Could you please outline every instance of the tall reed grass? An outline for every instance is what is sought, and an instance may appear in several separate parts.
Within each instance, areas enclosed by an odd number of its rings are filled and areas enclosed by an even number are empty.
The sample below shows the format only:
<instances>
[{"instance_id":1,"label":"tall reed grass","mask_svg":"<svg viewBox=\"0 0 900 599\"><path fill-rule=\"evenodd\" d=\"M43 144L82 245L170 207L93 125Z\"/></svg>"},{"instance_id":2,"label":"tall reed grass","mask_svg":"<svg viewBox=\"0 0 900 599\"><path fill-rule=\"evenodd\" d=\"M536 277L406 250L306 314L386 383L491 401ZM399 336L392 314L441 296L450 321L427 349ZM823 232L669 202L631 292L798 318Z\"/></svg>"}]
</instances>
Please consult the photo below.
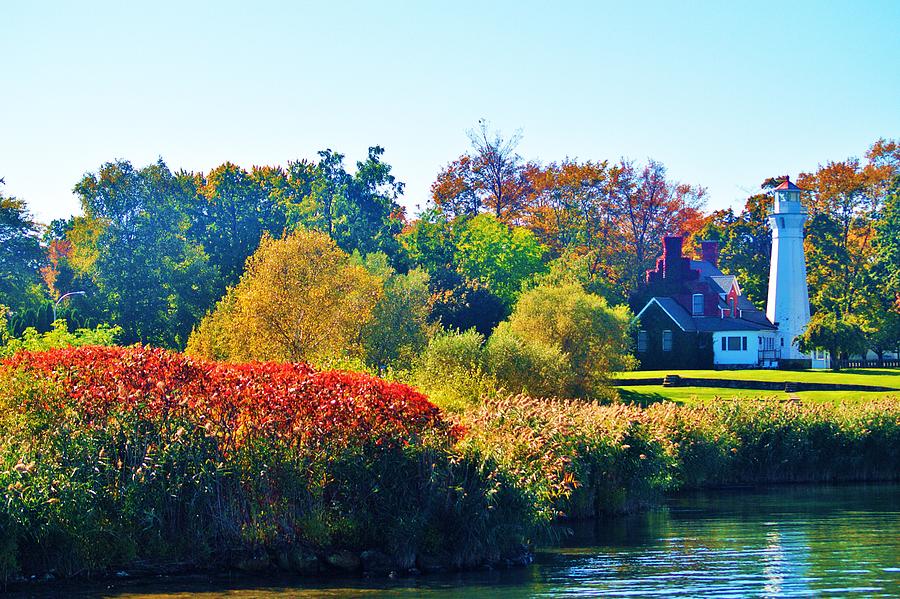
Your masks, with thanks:
<instances>
[{"instance_id":1,"label":"tall reed grass","mask_svg":"<svg viewBox=\"0 0 900 599\"><path fill-rule=\"evenodd\" d=\"M538 399L494 392L452 414L444 413L411 387L355 373L316 371L302 364L218 364L139 346L128 348L82 348L18 354L0 367L0 543L0 580L50 572L66 575L106 572L138 563L203 569L278 562L308 573L324 568L336 551L380 553L397 570L417 566L470 567L518 554L531 543L547 541L558 518L580 518L647 507L672 490L722 485L793 482L897 480L900 476L900 402L889 400L836 405L764 401L729 401L689 406L661 403L646 407L575 400Z\"/></svg>"}]
</instances>

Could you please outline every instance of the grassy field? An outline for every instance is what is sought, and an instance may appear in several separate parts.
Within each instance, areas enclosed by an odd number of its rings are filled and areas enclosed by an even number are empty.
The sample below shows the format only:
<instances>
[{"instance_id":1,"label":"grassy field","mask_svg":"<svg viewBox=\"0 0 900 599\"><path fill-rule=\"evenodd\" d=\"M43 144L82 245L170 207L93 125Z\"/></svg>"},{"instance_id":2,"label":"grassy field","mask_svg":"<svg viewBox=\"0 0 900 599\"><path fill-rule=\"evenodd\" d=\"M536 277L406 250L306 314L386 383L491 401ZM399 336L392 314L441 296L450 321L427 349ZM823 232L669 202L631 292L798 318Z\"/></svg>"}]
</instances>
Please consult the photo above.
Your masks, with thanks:
<instances>
[{"instance_id":1,"label":"grassy field","mask_svg":"<svg viewBox=\"0 0 900 599\"><path fill-rule=\"evenodd\" d=\"M645 406L660 401L671 401L686 404L722 399L740 398L749 399L764 398L789 399L793 396L802 399L829 403L894 398L900 401L900 389L896 392L823 391L808 391L789 394L783 392L709 387L664 387L660 385L648 385L646 386L625 386L617 388L623 399Z\"/></svg>"},{"instance_id":2,"label":"grassy field","mask_svg":"<svg viewBox=\"0 0 900 599\"><path fill-rule=\"evenodd\" d=\"M677 375L684 377L717 379L791 382L832 383L879 386L900 389L900 369L851 369L835 372L828 370L811 370L793 371L766 369L755 369L753 370L683 370L622 372L613 375L617 378L639 379L646 378L661 378L668 374Z\"/></svg>"}]
</instances>

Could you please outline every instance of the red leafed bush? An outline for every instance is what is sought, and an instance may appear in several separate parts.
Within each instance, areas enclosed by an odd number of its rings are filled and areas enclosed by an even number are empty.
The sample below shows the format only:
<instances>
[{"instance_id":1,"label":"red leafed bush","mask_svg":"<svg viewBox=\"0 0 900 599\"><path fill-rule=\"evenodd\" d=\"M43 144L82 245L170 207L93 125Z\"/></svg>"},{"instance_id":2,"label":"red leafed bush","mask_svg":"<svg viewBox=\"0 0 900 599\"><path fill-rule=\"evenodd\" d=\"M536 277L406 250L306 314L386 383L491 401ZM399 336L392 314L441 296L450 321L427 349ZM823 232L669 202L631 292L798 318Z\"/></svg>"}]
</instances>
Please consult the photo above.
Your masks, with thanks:
<instances>
[{"instance_id":1,"label":"red leafed bush","mask_svg":"<svg viewBox=\"0 0 900 599\"><path fill-rule=\"evenodd\" d=\"M404 445L431 435L452 440L459 432L442 419L439 409L413 388L362 374L336 371L317 372L305 364L259 363L236 364L207 362L169 351L139 346L126 347L87 347L58 349L42 352L20 352L3 363L7 366L41 374L61 385L62 394L55 399L60 405L45 405L47 409L70 407L86 421L99 427L122 411L150 421L185 420L203 428L208 435L218 437L225 452L258 439L278 440L294 447L339 447L367 445L388 446Z\"/></svg>"}]
</instances>

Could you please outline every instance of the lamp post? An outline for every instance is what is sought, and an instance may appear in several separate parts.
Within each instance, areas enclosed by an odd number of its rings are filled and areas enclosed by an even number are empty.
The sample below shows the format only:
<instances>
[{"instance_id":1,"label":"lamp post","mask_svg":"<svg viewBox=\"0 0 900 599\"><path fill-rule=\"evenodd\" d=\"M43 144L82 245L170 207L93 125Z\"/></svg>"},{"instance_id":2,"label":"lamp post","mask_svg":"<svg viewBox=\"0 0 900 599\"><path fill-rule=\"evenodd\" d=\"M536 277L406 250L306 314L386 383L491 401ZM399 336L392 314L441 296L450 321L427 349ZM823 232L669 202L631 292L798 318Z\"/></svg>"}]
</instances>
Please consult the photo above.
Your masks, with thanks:
<instances>
[{"instance_id":1,"label":"lamp post","mask_svg":"<svg viewBox=\"0 0 900 599\"><path fill-rule=\"evenodd\" d=\"M57 318L56 319L57 314L56 310L61 301L66 298L71 296L78 295L86 295L86 291L75 291L73 292L69 292L63 295L57 299L53 306L53 322L55 322Z\"/></svg>"}]
</instances>

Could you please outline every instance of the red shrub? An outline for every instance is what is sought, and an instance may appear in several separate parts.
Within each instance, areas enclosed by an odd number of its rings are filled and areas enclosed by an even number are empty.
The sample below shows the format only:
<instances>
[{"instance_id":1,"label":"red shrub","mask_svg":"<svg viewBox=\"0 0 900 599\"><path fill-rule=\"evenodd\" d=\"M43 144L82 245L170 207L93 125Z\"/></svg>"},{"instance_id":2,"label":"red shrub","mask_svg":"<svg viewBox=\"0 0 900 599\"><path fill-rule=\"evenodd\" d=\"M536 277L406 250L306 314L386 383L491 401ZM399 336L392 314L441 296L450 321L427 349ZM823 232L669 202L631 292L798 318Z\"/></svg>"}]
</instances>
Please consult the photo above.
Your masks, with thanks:
<instances>
[{"instance_id":1,"label":"red shrub","mask_svg":"<svg viewBox=\"0 0 900 599\"><path fill-rule=\"evenodd\" d=\"M257 363L237 364L208 362L159 349L137 346L127 347L90 347L59 349L42 352L21 352L4 362L6 366L39 373L61 384L65 400L80 416L99 427L122 410L151 421L164 422L177 416L204 428L209 435L219 438L225 451L258 438L277 439L291 446L354 446L370 444L393 446L408 443L431 433L450 439L456 434L426 397L408 386L357 373L331 371L318 373L306 364Z\"/></svg>"}]
</instances>

